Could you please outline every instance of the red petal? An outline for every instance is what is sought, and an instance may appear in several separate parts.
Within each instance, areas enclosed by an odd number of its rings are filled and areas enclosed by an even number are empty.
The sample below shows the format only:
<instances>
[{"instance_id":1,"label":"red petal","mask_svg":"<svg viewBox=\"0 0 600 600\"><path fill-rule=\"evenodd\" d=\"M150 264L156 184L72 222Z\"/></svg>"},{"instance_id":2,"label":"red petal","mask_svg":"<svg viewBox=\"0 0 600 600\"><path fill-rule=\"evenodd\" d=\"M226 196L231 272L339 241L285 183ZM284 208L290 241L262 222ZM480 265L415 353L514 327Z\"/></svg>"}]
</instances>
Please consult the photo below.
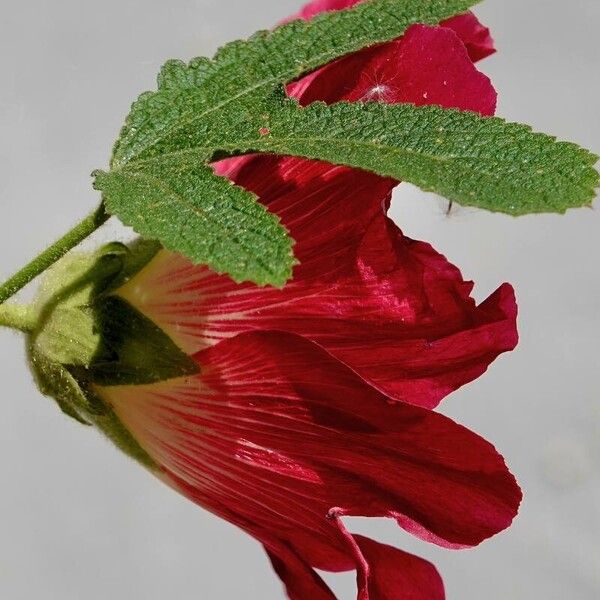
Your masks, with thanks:
<instances>
[{"instance_id":1,"label":"red petal","mask_svg":"<svg viewBox=\"0 0 600 600\"><path fill-rule=\"evenodd\" d=\"M407 102L419 105L434 104L492 115L496 105L496 93L488 77L478 71L473 64L463 43L451 29L414 24L399 40L351 54L288 86L288 94L299 99L303 106L318 100L333 103L341 100L354 101L382 101L390 103Z\"/></svg>"},{"instance_id":2,"label":"red petal","mask_svg":"<svg viewBox=\"0 0 600 600\"><path fill-rule=\"evenodd\" d=\"M420 537L447 547L473 546L511 524L520 500L520 491L501 458L490 444L440 414L408 405L393 404L316 345L292 334L264 332L239 336L198 354L202 375L147 385L103 388L99 390L126 427L164 471L164 476L189 497L220 515L225 509L238 516L231 521L252 524L252 534L262 531L288 545L313 567L335 570L351 569L353 562L327 514L334 506L347 515L394 517L403 528Z\"/></svg>"},{"instance_id":3,"label":"red petal","mask_svg":"<svg viewBox=\"0 0 600 600\"><path fill-rule=\"evenodd\" d=\"M416 405L433 408L447 395L462 385L479 377L499 354L513 349L519 341L516 326L517 309L513 288L506 283L478 307L470 297L472 284L464 282L459 271L429 245L405 238L392 222L375 221L365 234L357 255L362 287L362 317L357 313L353 319L321 324L319 330L303 330L303 334L320 343L373 385L391 397Z\"/></svg>"},{"instance_id":4,"label":"red petal","mask_svg":"<svg viewBox=\"0 0 600 600\"><path fill-rule=\"evenodd\" d=\"M366 562L370 566L367 578L368 600L445 600L445 594L442 580L434 566L428 562L412 555L398 550L387 545L380 544L364 537L354 535L356 542Z\"/></svg>"},{"instance_id":5,"label":"red petal","mask_svg":"<svg viewBox=\"0 0 600 600\"><path fill-rule=\"evenodd\" d=\"M348 533L339 517L334 516L341 535L355 559L357 574L357 600L444 600L445 596L443 582L435 567L429 562L390 546L381 544L365 537ZM331 591L310 565L289 548L281 544L274 547L271 543L266 549L275 570L285 585L288 596L291 600L336 600Z\"/></svg>"},{"instance_id":6,"label":"red petal","mask_svg":"<svg viewBox=\"0 0 600 600\"><path fill-rule=\"evenodd\" d=\"M480 375L499 353L512 349L516 343L516 307L511 287L505 286L478 308L469 295L472 285L463 281L459 271L427 244L408 240L385 215L377 198L385 198L394 182L361 171L291 158L261 157L233 163L238 171L229 173L236 181L259 195L282 219L297 243L295 250L300 263L294 270L294 279L281 290L234 283L230 278L213 274L206 268L193 266L181 257L163 251L122 289L120 293L168 332L186 351L193 352L241 332L260 329L279 329L301 334L321 344L367 380L394 398L432 408L448 393Z\"/></svg>"}]
</instances>

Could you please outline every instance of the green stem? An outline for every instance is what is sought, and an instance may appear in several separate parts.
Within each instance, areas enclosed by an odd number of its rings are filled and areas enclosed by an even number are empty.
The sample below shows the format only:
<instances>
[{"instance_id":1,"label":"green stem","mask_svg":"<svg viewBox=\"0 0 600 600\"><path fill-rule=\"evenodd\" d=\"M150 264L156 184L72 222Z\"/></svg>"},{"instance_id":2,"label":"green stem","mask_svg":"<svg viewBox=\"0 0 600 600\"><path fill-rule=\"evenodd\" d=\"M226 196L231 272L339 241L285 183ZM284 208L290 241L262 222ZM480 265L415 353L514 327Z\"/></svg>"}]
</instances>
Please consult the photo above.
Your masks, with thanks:
<instances>
[{"instance_id":1,"label":"green stem","mask_svg":"<svg viewBox=\"0 0 600 600\"><path fill-rule=\"evenodd\" d=\"M0 306L0 327L7 327L27 333L33 331L36 324L36 317L31 307L29 306L13 304L4 304Z\"/></svg>"},{"instance_id":2,"label":"green stem","mask_svg":"<svg viewBox=\"0 0 600 600\"><path fill-rule=\"evenodd\" d=\"M0 305L11 297L64 256L69 251L99 228L111 216L106 213L103 204L97 209L72 229L58 241L50 246L11 278L0 286Z\"/></svg>"}]
</instances>

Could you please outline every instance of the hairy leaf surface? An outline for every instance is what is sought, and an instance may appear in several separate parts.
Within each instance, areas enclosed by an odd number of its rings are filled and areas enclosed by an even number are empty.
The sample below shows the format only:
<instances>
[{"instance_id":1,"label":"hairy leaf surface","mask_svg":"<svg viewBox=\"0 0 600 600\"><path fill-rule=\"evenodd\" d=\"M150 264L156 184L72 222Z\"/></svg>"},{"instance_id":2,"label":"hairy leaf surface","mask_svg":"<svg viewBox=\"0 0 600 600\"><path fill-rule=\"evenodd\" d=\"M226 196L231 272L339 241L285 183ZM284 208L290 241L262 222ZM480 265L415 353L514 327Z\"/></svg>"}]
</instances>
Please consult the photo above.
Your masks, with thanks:
<instances>
[{"instance_id":1,"label":"hairy leaf surface","mask_svg":"<svg viewBox=\"0 0 600 600\"><path fill-rule=\"evenodd\" d=\"M212 172L211 168L199 161L177 162L163 160L148 169L130 167L96 175L96 187L104 193L108 210L119 215L120 219L143 236L159 239L166 248L182 253L197 263L209 263L216 272L227 272L236 280L250 279L261 284L283 285L290 276L293 263L292 242L277 218L256 201L255 196Z\"/></svg>"},{"instance_id":2,"label":"hairy leaf surface","mask_svg":"<svg viewBox=\"0 0 600 600\"><path fill-rule=\"evenodd\" d=\"M589 205L598 184L598 174L593 167L597 157L575 145L533 132L530 128L477 114L439 108L377 103L341 103L328 106L318 102L304 109L284 95L285 84L342 55L401 36L414 22L434 24L472 7L478 0L370 0L350 10L322 14L310 22L296 21L270 32L259 32L248 40L234 42L221 49L213 59L197 58L188 64L169 60L160 73L158 91L145 93L135 103L115 147L110 172L97 174L96 187L102 190L108 210L145 237L159 240L164 246L240 281L249 279L261 284L283 285L294 266L290 239L276 218L256 202L256 197L215 175L207 164L218 157L254 152L266 152L307 157L356 167L400 179L464 204L515 215L539 212L563 212L568 208Z\"/></svg>"}]
</instances>

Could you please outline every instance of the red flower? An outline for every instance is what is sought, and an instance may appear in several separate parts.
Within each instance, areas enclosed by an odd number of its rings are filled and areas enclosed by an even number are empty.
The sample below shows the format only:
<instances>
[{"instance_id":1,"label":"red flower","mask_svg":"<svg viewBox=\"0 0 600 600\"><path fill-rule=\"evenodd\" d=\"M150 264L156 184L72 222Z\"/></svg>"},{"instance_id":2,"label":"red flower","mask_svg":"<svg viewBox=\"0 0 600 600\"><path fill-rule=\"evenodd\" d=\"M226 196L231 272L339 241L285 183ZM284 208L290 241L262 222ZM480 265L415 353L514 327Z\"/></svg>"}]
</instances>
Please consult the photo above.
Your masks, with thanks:
<instances>
[{"instance_id":1,"label":"red flower","mask_svg":"<svg viewBox=\"0 0 600 600\"><path fill-rule=\"evenodd\" d=\"M248 532L265 547L292 600L335 599L313 568L335 571L358 569L359 600L439 600L444 598L442 582L432 566L418 558L347 532L339 517L349 515L393 518L406 530L426 540L451 548L472 546L509 525L520 502L520 490L492 445L438 413L403 403L392 403L316 344L292 333L258 332L237 335L195 355L202 374L146 385L99 387L95 391L110 405L123 425L160 468L159 477L197 503Z\"/></svg>"},{"instance_id":2,"label":"red flower","mask_svg":"<svg viewBox=\"0 0 600 600\"><path fill-rule=\"evenodd\" d=\"M434 567L421 559L346 531L341 519L343 515L387 516L414 535L452 549L472 546L510 525L522 497L516 482L493 447L473 433L429 410L451 391L481 374L499 353L514 348L516 307L511 287L505 284L479 307L470 297L472 284L464 282L458 270L427 244L410 240L386 216L392 190L398 182L358 170L290 157L252 156L219 162L216 170L259 195L262 202L279 215L296 241L297 264L293 281L280 290L239 283L163 250L117 292L166 331L199 365L201 374L149 384L94 388L157 467L159 477L189 498L251 534L264 545L292 600L336 600L315 570L358 570L358 600L442 600L444 587ZM492 114L496 95L488 79L474 68L466 47L475 58L492 50L485 32L472 15L456 19L453 28L414 25L402 39L366 50L340 60L289 86L289 92L304 104L317 100L382 100L388 102L434 103ZM342 4L318 2L319 8L342 8Z\"/></svg>"},{"instance_id":3,"label":"red flower","mask_svg":"<svg viewBox=\"0 0 600 600\"><path fill-rule=\"evenodd\" d=\"M385 215L396 181L358 170L305 159L262 155L231 159L216 164L217 171L257 194L262 202L278 214L296 242L295 253L299 261L292 280L281 290L236 283L205 268L194 266L178 255L161 252L122 294L163 328L190 354L241 332L272 329L294 332L318 343L377 388L395 399L430 408L435 407L444 396L481 375L500 353L513 349L516 343L516 307L511 286L505 284L478 307L470 296L473 284L463 281L460 272L427 244L407 239ZM348 56L289 86L289 92L305 105L315 100L383 100L387 102L433 103L492 115L497 97L488 78L476 70L459 36L450 28L415 25L399 40ZM472 15L452 20L465 41L480 40L483 29ZM139 286L153 293L136 294Z\"/></svg>"}]
</instances>

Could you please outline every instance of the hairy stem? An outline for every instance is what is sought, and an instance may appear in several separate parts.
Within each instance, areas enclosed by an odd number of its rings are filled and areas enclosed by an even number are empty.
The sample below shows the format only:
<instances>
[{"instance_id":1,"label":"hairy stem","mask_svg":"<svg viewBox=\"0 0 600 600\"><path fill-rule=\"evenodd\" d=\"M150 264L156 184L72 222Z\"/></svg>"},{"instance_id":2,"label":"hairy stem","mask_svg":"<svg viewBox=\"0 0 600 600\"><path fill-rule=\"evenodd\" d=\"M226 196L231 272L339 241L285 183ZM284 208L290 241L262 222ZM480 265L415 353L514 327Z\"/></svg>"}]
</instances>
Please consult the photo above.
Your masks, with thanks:
<instances>
[{"instance_id":1,"label":"hairy stem","mask_svg":"<svg viewBox=\"0 0 600 600\"><path fill-rule=\"evenodd\" d=\"M50 246L6 282L0 286L0 305L11 297L64 256L69 251L89 236L111 217L105 212L104 204L100 207L83 220L55 243Z\"/></svg>"}]
</instances>

